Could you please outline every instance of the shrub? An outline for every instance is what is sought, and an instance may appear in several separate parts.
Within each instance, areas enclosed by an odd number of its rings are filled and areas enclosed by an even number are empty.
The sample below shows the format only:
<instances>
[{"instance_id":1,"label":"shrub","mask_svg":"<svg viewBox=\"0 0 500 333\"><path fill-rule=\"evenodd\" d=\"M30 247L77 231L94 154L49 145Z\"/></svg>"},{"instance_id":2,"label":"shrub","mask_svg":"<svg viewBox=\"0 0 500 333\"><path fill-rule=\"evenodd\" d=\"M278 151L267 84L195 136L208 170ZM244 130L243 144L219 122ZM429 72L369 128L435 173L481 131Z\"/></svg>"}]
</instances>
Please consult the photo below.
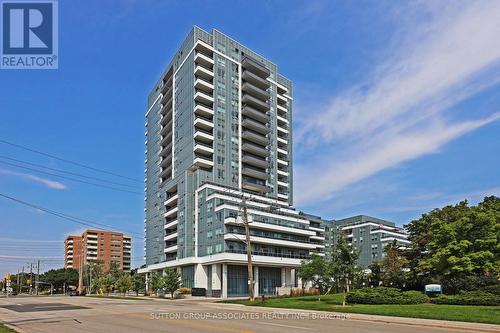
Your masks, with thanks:
<instances>
[{"instance_id":1,"label":"shrub","mask_svg":"<svg viewBox=\"0 0 500 333\"><path fill-rule=\"evenodd\" d=\"M179 291L180 294L191 294L191 290L190 288L182 287L184 288L180 288Z\"/></svg>"},{"instance_id":2,"label":"shrub","mask_svg":"<svg viewBox=\"0 0 500 333\"><path fill-rule=\"evenodd\" d=\"M489 285L485 287L481 288L481 292L482 291L493 294L498 295L500 295L500 283L496 283L498 284Z\"/></svg>"},{"instance_id":3,"label":"shrub","mask_svg":"<svg viewBox=\"0 0 500 333\"><path fill-rule=\"evenodd\" d=\"M378 287L376 288L364 288L355 290L347 294L346 301L351 304L419 304L428 302L429 298L423 293L416 291L402 291L395 288Z\"/></svg>"},{"instance_id":4,"label":"shrub","mask_svg":"<svg viewBox=\"0 0 500 333\"><path fill-rule=\"evenodd\" d=\"M437 304L465 305L500 305L500 295L495 295L495 294L482 291L472 291L468 292L463 292L459 294L455 295L441 295L431 300L432 303Z\"/></svg>"}]
</instances>

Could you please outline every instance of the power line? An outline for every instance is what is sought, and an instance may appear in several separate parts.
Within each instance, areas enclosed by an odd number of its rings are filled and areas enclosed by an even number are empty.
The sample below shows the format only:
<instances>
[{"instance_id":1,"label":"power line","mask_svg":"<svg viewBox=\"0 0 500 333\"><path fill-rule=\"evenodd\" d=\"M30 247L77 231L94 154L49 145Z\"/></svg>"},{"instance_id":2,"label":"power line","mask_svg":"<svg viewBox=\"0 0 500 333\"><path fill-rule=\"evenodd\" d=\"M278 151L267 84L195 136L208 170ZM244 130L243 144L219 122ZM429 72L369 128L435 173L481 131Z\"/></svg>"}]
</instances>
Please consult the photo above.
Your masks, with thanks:
<instances>
[{"instance_id":1,"label":"power line","mask_svg":"<svg viewBox=\"0 0 500 333\"><path fill-rule=\"evenodd\" d=\"M0 196L23 205L39 210L58 217L64 219L71 221L78 224L93 228L98 228L102 227L114 229L116 230L114 226L107 225L86 219L79 218L74 216L59 212L40 206L36 205L8 195L1 193L0 192ZM131 238L138 238L143 239L143 235L133 237ZM130 234L140 235L138 233L132 232L127 232ZM116 232L121 232L120 230Z\"/></svg>"},{"instance_id":2,"label":"power line","mask_svg":"<svg viewBox=\"0 0 500 333\"><path fill-rule=\"evenodd\" d=\"M36 172L43 174L61 178L64 179L78 182L95 186L109 189L117 191L135 194L138 194L143 195L143 193L118 188L111 186L104 185L86 181L70 177L60 175L28 167L17 165L9 162L1 161L0 162L0 163L19 168Z\"/></svg>"},{"instance_id":3,"label":"power line","mask_svg":"<svg viewBox=\"0 0 500 333\"><path fill-rule=\"evenodd\" d=\"M25 146L4 140L0 138L0 143L8 145L21 149L35 153L61 161L67 163L92 170L98 172L110 175L121 178L127 179L131 181L138 182L142 184L144 182L139 180L102 169L97 168L84 164L70 160L58 157L51 154L47 153Z\"/></svg>"},{"instance_id":4,"label":"power line","mask_svg":"<svg viewBox=\"0 0 500 333\"><path fill-rule=\"evenodd\" d=\"M34 163L21 160L5 156L0 155L0 158L5 159L16 162L46 169L58 172L76 176L87 179L94 180L110 184L115 185L133 188L139 188L139 186L137 185L132 185L121 183L116 182L100 178L89 176L84 175L77 173L59 169L49 167Z\"/></svg>"}]
</instances>

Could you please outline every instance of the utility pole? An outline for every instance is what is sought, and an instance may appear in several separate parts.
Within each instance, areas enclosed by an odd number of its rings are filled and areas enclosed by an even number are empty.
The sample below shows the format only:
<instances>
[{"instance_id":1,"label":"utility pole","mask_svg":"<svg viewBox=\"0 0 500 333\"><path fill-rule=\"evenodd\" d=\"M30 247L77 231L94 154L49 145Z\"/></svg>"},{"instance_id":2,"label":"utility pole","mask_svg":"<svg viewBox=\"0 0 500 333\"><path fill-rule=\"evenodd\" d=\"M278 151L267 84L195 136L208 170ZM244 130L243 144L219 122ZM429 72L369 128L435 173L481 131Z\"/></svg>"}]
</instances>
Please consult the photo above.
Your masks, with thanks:
<instances>
[{"instance_id":1,"label":"utility pole","mask_svg":"<svg viewBox=\"0 0 500 333\"><path fill-rule=\"evenodd\" d=\"M24 265L22 268L22 274L20 283L18 283L18 294L21 294L23 281L24 277Z\"/></svg>"},{"instance_id":2,"label":"utility pole","mask_svg":"<svg viewBox=\"0 0 500 333\"><path fill-rule=\"evenodd\" d=\"M20 283L19 285L20 281L19 269L18 267L17 274L17 284L19 290L20 288ZM20 293L19 291L18 294Z\"/></svg>"},{"instance_id":3,"label":"utility pole","mask_svg":"<svg viewBox=\"0 0 500 333\"><path fill-rule=\"evenodd\" d=\"M246 246L247 250L248 270L248 283L249 299L252 303L254 300L254 289L253 272L252 257L252 253L250 239L249 225L247 207L245 198L243 194L242 199L243 219L243 223L245 228Z\"/></svg>"},{"instance_id":4,"label":"utility pole","mask_svg":"<svg viewBox=\"0 0 500 333\"><path fill-rule=\"evenodd\" d=\"M79 276L78 289L79 293L82 293L83 291L83 266L82 253L80 253L79 258L80 256L79 263Z\"/></svg>"},{"instance_id":5,"label":"utility pole","mask_svg":"<svg viewBox=\"0 0 500 333\"><path fill-rule=\"evenodd\" d=\"M36 289L36 295L38 295L39 287L40 277L39 273L40 275L40 260L38 260L37 263L37 274L35 287Z\"/></svg>"},{"instance_id":6,"label":"utility pole","mask_svg":"<svg viewBox=\"0 0 500 333\"><path fill-rule=\"evenodd\" d=\"M32 291L33 275L33 263L30 263L30 283L29 288L30 286L29 293L31 295L32 295Z\"/></svg>"}]
</instances>

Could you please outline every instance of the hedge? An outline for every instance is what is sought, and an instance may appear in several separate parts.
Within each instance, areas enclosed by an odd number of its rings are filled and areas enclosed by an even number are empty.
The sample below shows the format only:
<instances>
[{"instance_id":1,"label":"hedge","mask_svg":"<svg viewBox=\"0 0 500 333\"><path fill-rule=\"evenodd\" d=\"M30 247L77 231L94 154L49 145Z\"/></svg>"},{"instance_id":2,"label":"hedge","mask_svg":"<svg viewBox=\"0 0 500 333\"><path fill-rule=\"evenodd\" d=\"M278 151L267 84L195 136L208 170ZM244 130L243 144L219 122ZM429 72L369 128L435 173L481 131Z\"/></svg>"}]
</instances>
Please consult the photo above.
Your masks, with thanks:
<instances>
[{"instance_id":1,"label":"hedge","mask_svg":"<svg viewBox=\"0 0 500 333\"><path fill-rule=\"evenodd\" d=\"M351 304L420 304L429 302L429 298L423 293L416 291L402 291L396 288L378 287L376 288L364 288L355 290L347 294L346 301Z\"/></svg>"},{"instance_id":2,"label":"hedge","mask_svg":"<svg viewBox=\"0 0 500 333\"><path fill-rule=\"evenodd\" d=\"M500 296L500 283L496 283L498 284L490 285L486 286L480 289L480 290L485 292L494 294Z\"/></svg>"},{"instance_id":3,"label":"hedge","mask_svg":"<svg viewBox=\"0 0 500 333\"><path fill-rule=\"evenodd\" d=\"M495 294L483 291L472 291L468 292L463 292L459 294L455 295L441 295L435 298L431 299L431 302L435 304L465 305L500 305L500 295Z\"/></svg>"}]
</instances>

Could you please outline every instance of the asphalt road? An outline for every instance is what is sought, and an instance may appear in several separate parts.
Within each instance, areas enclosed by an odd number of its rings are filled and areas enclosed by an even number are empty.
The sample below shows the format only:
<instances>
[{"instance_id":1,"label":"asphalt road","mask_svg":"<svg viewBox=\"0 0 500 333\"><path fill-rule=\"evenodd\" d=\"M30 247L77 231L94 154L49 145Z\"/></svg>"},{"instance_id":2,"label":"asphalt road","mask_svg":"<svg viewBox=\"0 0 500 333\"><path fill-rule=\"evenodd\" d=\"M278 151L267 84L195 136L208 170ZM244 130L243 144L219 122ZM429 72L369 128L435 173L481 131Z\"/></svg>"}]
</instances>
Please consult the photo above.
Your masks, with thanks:
<instances>
[{"instance_id":1,"label":"asphalt road","mask_svg":"<svg viewBox=\"0 0 500 333\"><path fill-rule=\"evenodd\" d=\"M393 322L382 322L362 320L351 318L338 318L333 314L288 310L279 311L263 308L249 308L238 305L214 303L208 301L186 300L131 300L84 297L34 297L0 298L0 322L10 324L21 332L46 332L50 333L83 332L116 332L123 333L132 332L137 333L161 332L182 333L188 332L261 333L325 332L393 333L418 332L432 333L463 332L468 330L455 328L449 329L437 327L410 325Z\"/></svg>"}]
</instances>

